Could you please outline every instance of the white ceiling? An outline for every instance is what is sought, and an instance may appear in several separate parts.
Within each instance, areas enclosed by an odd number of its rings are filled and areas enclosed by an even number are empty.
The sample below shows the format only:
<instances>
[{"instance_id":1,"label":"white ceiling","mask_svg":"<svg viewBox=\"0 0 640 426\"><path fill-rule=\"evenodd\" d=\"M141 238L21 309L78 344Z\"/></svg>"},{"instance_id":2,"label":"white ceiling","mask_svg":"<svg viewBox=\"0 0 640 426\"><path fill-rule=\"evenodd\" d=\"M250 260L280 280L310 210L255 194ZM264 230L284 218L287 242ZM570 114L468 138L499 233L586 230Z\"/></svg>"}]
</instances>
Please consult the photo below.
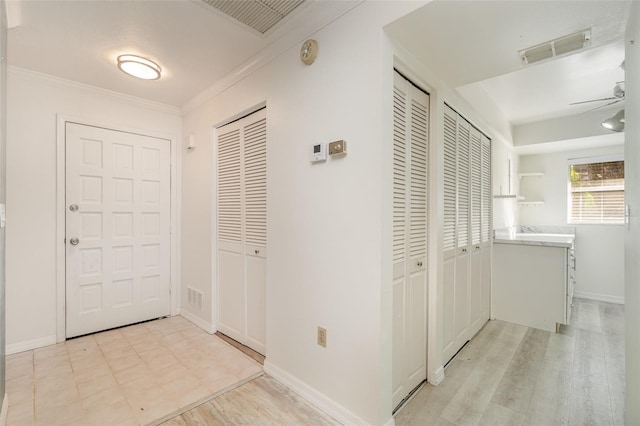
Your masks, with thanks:
<instances>
[{"instance_id":1,"label":"white ceiling","mask_svg":"<svg viewBox=\"0 0 640 426\"><path fill-rule=\"evenodd\" d=\"M299 7L276 28L272 29L265 38L199 0L73 0L69 1L47 0L9 0L10 16L20 15L18 26L8 31L8 64L174 106L180 106L269 46L289 38L294 43L307 32L319 28L353 6L353 2L308 2ZM163 70L163 77L156 81L142 81L124 74L117 69L114 59L122 53L136 53L158 62Z\"/></svg>"},{"instance_id":2,"label":"white ceiling","mask_svg":"<svg viewBox=\"0 0 640 426\"><path fill-rule=\"evenodd\" d=\"M582 113L606 102L577 106L569 106L574 102L611 96L616 82L624 79L624 73L619 67L624 57L623 35L630 5L630 1L435 1L389 25L386 32L397 42L430 67L449 86L456 89L473 104L475 99L484 93L489 95L513 126L560 116ZM583 30L588 28L592 30L591 47L578 53L526 66L522 62L517 51Z\"/></svg>"},{"instance_id":3,"label":"white ceiling","mask_svg":"<svg viewBox=\"0 0 640 426\"><path fill-rule=\"evenodd\" d=\"M20 12L19 25L8 32L8 61L11 65L179 107L275 44L289 47L353 7L358 1L309 1L299 7L278 27L264 37L223 15L199 0L9 0L10 17ZM616 81L623 80L623 72L618 67L624 55L622 39L630 1L434 1L386 27L387 34L430 67L449 86L456 89L472 103L478 93L488 93L513 125L585 111L593 105L569 107L571 102L610 96ZM524 67L518 55L518 50L581 30L592 28L592 46L582 53ZM158 62L164 70L163 79L155 81L142 81L121 73L115 65L115 58L121 53L138 53Z\"/></svg>"}]
</instances>

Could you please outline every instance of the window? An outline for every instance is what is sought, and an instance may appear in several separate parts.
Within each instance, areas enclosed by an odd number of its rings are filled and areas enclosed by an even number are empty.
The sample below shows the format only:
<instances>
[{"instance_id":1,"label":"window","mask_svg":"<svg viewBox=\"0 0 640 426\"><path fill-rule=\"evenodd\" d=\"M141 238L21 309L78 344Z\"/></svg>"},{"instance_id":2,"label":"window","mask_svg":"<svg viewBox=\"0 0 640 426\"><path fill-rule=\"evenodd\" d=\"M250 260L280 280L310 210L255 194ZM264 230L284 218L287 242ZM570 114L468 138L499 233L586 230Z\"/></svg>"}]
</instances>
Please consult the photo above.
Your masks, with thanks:
<instances>
[{"instance_id":1,"label":"window","mask_svg":"<svg viewBox=\"0 0 640 426\"><path fill-rule=\"evenodd\" d=\"M569 224L619 224L624 223L624 161L619 158L609 158L607 159L596 159L600 162L591 162L585 159L577 160L570 160L569 171Z\"/></svg>"}]
</instances>

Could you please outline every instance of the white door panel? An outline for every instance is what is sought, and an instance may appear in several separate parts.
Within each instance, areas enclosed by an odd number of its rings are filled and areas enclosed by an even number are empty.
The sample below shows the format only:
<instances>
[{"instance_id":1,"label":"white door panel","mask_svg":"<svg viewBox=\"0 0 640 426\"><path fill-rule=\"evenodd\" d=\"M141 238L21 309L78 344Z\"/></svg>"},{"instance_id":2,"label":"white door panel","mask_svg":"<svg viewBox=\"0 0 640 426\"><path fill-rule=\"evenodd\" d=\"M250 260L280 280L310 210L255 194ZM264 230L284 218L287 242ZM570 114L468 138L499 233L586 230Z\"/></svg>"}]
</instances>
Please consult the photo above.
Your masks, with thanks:
<instances>
[{"instance_id":1,"label":"white door panel","mask_svg":"<svg viewBox=\"0 0 640 426\"><path fill-rule=\"evenodd\" d=\"M392 395L393 407L397 406L408 393L411 389L405 390L406 376L405 372L407 368L405 357L406 338L405 331L405 295L404 278L394 281L392 293L393 297L392 350Z\"/></svg>"},{"instance_id":2,"label":"white door panel","mask_svg":"<svg viewBox=\"0 0 640 426\"><path fill-rule=\"evenodd\" d=\"M246 345L261 354L265 354L266 330L266 258L254 255L248 255L246 258L246 289L247 293L246 298Z\"/></svg>"},{"instance_id":3,"label":"white door panel","mask_svg":"<svg viewBox=\"0 0 640 426\"><path fill-rule=\"evenodd\" d=\"M408 343L410 347L408 354L408 388L411 390L422 382L426 377L426 340L427 338L425 326L426 320L426 272L423 267L419 272L412 274L410 282L410 292L408 310Z\"/></svg>"},{"instance_id":4,"label":"white door panel","mask_svg":"<svg viewBox=\"0 0 640 426\"><path fill-rule=\"evenodd\" d=\"M224 302L219 304L219 321L218 328L224 334L234 339L244 343L244 302L245 298L244 291L244 268L242 255L236 252L230 252L219 249L218 260L219 285L218 290L219 299Z\"/></svg>"},{"instance_id":5,"label":"white door panel","mask_svg":"<svg viewBox=\"0 0 640 426\"><path fill-rule=\"evenodd\" d=\"M170 141L73 123L66 123L66 289L67 338L159 317L170 314Z\"/></svg>"},{"instance_id":6,"label":"white door panel","mask_svg":"<svg viewBox=\"0 0 640 426\"><path fill-rule=\"evenodd\" d=\"M426 379L426 288L427 240L427 183L429 96L395 72L393 114L394 126L393 149L393 245L392 249L393 263L393 347L392 376L393 390L392 403L395 408L415 388Z\"/></svg>"},{"instance_id":7,"label":"white door panel","mask_svg":"<svg viewBox=\"0 0 640 426\"><path fill-rule=\"evenodd\" d=\"M490 140L450 107L445 105L444 118L444 182L443 252L444 264L443 273L444 285L443 300L444 304L443 323L443 359L446 363L484 324L488 320L489 304L487 297L490 292L490 258L484 254L485 250L491 251L491 156Z\"/></svg>"},{"instance_id":8,"label":"white door panel","mask_svg":"<svg viewBox=\"0 0 640 426\"><path fill-rule=\"evenodd\" d=\"M443 262L443 298L442 321L442 334L443 360L445 363L457 352L457 348L454 347L455 339L454 317L455 311L455 257L451 257Z\"/></svg>"},{"instance_id":9,"label":"white door panel","mask_svg":"<svg viewBox=\"0 0 640 426\"><path fill-rule=\"evenodd\" d=\"M218 251L218 327L221 332L264 355L266 351L266 205L267 201L266 162L266 111L262 110L218 129L217 146L217 229Z\"/></svg>"},{"instance_id":10,"label":"white door panel","mask_svg":"<svg viewBox=\"0 0 640 426\"><path fill-rule=\"evenodd\" d=\"M482 297L482 255L479 245L478 248L473 247L469 256L470 260L470 274L469 279L470 283L469 296L469 312L470 318L469 322L470 330L469 334L472 336L480 330L481 325L485 323L481 321Z\"/></svg>"}]
</instances>

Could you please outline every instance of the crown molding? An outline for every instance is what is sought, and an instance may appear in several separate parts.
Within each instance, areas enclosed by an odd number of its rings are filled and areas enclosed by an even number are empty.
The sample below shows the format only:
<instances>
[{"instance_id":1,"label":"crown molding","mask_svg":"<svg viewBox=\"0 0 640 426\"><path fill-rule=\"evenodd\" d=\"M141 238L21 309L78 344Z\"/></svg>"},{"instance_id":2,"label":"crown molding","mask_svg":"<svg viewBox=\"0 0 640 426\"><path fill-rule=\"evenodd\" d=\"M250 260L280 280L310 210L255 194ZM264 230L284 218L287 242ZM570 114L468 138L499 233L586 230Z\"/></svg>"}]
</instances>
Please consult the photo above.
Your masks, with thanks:
<instances>
[{"instance_id":1,"label":"crown molding","mask_svg":"<svg viewBox=\"0 0 640 426\"><path fill-rule=\"evenodd\" d=\"M365 1L363 0L355 1L319 2L313 3L303 11L306 16L288 22L273 35L283 34L262 50L221 79L190 100L182 105L182 114L186 115L235 85L263 67L295 45L300 43L313 34L326 27ZM327 7L328 3L332 7Z\"/></svg>"},{"instance_id":2,"label":"crown molding","mask_svg":"<svg viewBox=\"0 0 640 426\"><path fill-rule=\"evenodd\" d=\"M50 83L90 92L97 95L112 98L133 105L155 111L177 116L182 116L181 109L175 106L156 102L141 98L106 89L86 84L39 72L15 66L10 65L7 67L8 73L8 84L11 84L11 76L26 76Z\"/></svg>"}]
</instances>

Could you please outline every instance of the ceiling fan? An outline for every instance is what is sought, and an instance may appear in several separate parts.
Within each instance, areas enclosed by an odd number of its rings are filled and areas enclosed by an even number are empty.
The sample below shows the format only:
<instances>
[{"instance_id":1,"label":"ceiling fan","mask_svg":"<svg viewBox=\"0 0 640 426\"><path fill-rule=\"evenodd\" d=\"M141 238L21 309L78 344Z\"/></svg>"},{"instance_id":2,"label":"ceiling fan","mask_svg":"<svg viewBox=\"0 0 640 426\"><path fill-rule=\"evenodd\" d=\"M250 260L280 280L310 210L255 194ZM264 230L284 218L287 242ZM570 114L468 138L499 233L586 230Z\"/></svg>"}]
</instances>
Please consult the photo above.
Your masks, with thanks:
<instances>
[{"instance_id":1,"label":"ceiling fan","mask_svg":"<svg viewBox=\"0 0 640 426\"><path fill-rule=\"evenodd\" d=\"M576 105L595 102L611 101L607 103L596 107L594 110L601 108L623 101L625 97L625 91L624 80L616 83L613 90L613 96L611 97L602 98L570 103L570 105Z\"/></svg>"}]
</instances>

